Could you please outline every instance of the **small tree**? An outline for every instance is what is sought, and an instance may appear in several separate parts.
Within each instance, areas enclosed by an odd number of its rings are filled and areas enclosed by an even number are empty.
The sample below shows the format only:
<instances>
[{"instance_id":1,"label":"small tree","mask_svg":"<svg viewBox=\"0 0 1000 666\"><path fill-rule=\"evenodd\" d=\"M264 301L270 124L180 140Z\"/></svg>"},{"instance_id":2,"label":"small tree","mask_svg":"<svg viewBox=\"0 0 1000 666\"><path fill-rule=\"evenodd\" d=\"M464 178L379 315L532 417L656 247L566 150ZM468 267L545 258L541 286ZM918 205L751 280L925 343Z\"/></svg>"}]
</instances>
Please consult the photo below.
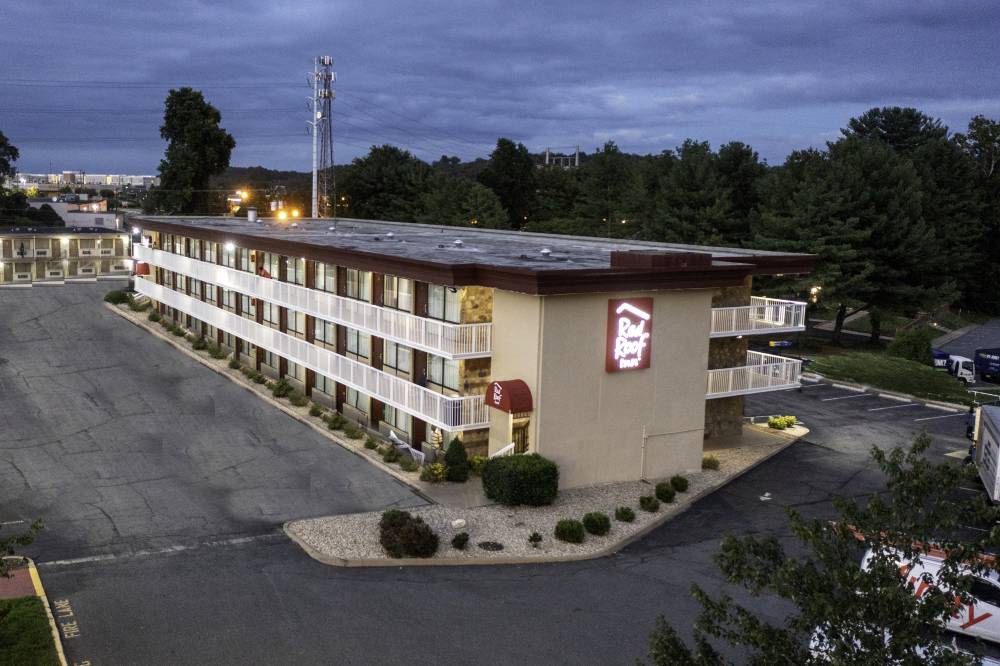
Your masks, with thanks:
<instances>
[{"instance_id":1,"label":"small tree","mask_svg":"<svg viewBox=\"0 0 1000 666\"><path fill-rule=\"evenodd\" d=\"M456 437L451 440L445 453L444 460L447 467L447 480L455 482L464 482L468 479L469 471L469 463L467 453L464 446L460 440Z\"/></svg>"},{"instance_id":2,"label":"small tree","mask_svg":"<svg viewBox=\"0 0 1000 666\"><path fill-rule=\"evenodd\" d=\"M4 538L0 538L0 550L4 556L0 558L0 576L5 577L10 577L10 570L15 567L24 562L24 559L16 554L16 548L30 545L38 531L42 529L43 525L42 520L36 520L29 527L27 531L11 535Z\"/></svg>"},{"instance_id":3,"label":"small tree","mask_svg":"<svg viewBox=\"0 0 1000 666\"><path fill-rule=\"evenodd\" d=\"M980 573L988 566L980 555L1000 540L1000 531L995 529L970 535L960 530L963 525L996 524L1000 510L990 505L984 496L957 493L975 473L972 467L933 463L923 455L931 441L924 432L916 437L908 450L897 448L887 452L873 446L872 458L887 479L887 493L874 495L864 504L852 498L834 498L837 522L805 518L792 509L787 510L792 532L805 549L801 556L790 555L776 537L726 537L715 560L729 583L743 586L753 597L767 592L790 602L793 607L782 626L772 625L725 594L714 599L695 584L691 593L702 607L695 624L693 650L661 616L650 638L650 657L654 664L729 664L712 644L712 639L745 650L750 664L978 664L974 657L956 653L949 644L944 627L956 610L956 595L963 604L970 603L971 572ZM901 563L918 563L930 550L932 542L945 553L940 571L933 580L907 580ZM811 653L810 638L821 628L826 643L822 655ZM870 551L869 566L863 571L858 564L865 549ZM934 583L917 595L913 584Z\"/></svg>"}]
</instances>

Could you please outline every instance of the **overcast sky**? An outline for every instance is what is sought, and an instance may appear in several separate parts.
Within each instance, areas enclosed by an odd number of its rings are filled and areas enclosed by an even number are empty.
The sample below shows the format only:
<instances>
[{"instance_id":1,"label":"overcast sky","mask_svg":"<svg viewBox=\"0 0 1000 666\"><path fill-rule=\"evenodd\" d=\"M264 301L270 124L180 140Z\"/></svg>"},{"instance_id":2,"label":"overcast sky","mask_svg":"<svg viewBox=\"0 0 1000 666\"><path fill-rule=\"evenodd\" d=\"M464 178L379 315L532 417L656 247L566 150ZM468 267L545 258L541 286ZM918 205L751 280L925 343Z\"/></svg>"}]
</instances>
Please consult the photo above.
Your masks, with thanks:
<instances>
[{"instance_id":1,"label":"overcast sky","mask_svg":"<svg viewBox=\"0 0 1000 666\"><path fill-rule=\"evenodd\" d=\"M610 139L632 152L659 152L692 137L717 145L734 139L749 143L769 162L780 163L791 149L818 145L835 137L850 117L876 105L912 105L943 119L953 130L962 130L973 114L1000 118L1000 2L868 2L788 0L784 2L594 2L590 0L527 2L407 2L312 0L146 2L142 0L38 3L12 0L0 8L0 128L21 151L21 171L82 170L94 173L155 173L164 145L158 135L164 97L171 86L189 85L202 89L238 142L231 164L302 170L310 168L306 73L315 55L333 55L338 78L334 113L336 162L341 163L367 151L369 145L391 142L431 161L445 153L467 159L487 155L498 136L508 136L539 152L548 146L590 151Z\"/></svg>"}]
</instances>

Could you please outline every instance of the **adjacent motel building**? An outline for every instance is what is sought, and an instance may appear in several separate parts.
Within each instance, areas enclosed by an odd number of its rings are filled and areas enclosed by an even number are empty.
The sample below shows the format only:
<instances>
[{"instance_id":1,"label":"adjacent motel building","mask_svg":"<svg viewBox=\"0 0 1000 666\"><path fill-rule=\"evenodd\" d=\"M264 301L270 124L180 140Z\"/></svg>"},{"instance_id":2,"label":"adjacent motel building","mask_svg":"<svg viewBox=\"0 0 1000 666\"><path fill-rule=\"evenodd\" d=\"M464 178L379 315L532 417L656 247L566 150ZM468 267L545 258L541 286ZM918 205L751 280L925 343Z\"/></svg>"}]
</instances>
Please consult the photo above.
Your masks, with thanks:
<instances>
[{"instance_id":1,"label":"adjacent motel building","mask_svg":"<svg viewBox=\"0 0 1000 666\"><path fill-rule=\"evenodd\" d=\"M77 281L95 281L102 278L127 278L132 269L128 234L99 228L54 227L0 227L0 287L29 287L36 284L60 284Z\"/></svg>"},{"instance_id":2,"label":"adjacent motel building","mask_svg":"<svg viewBox=\"0 0 1000 666\"><path fill-rule=\"evenodd\" d=\"M748 337L804 330L805 303L751 296L753 276L809 272L813 256L350 219L278 221L231 218L134 217L135 290L149 297L164 315L228 348L241 362L273 377L285 377L315 401L335 408L365 426L424 448L459 435L471 453L538 452L559 462L562 487L663 476L699 468L705 438L740 434L744 395L798 386L800 361L748 350Z\"/></svg>"}]
</instances>

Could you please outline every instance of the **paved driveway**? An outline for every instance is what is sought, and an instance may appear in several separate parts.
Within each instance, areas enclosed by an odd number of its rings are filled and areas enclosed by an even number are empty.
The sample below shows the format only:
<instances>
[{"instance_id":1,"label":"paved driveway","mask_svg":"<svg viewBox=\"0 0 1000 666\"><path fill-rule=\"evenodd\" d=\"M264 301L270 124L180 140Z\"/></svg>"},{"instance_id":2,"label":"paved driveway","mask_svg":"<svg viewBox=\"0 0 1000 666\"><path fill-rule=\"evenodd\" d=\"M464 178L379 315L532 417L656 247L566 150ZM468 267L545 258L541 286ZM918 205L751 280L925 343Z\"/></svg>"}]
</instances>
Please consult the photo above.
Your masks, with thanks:
<instances>
[{"instance_id":1,"label":"paved driveway","mask_svg":"<svg viewBox=\"0 0 1000 666\"><path fill-rule=\"evenodd\" d=\"M162 549L274 532L285 519L423 503L406 487L225 379L105 309L100 298L115 282L0 290L0 524L42 517L47 527L35 549L47 560Z\"/></svg>"}]
</instances>

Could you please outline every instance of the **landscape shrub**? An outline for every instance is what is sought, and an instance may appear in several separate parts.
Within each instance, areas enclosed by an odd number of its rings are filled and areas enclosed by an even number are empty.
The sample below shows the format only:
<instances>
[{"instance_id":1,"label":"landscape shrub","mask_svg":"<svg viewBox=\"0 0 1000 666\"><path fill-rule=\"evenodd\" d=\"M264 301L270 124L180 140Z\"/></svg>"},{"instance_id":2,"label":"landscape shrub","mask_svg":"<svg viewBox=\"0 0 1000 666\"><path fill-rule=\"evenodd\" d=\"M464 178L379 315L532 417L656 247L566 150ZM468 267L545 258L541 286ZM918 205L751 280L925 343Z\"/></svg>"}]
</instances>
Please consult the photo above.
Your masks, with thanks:
<instances>
[{"instance_id":1,"label":"landscape shrub","mask_svg":"<svg viewBox=\"0 0 1000 666\"><path fill-rule=\"evenodd\" d=\"M129 299L128 294L121 290L112 290L105 294L103 299L104 301L114 305L118 305L126 303Z\"/></svg>"},{"instance_id":2,"label":"landscape shrub","mask_svg":"<svg viewBox=\"0 0 1000 666\"><path fill-rule=\"evenodd\" d=\"M419 517L414 517L409 512L391 509L383 512L379 525L379 536L380 544L389 556L397 558L406 557L431 557L437 550L439 543L438 537L428 525Z\"/></svg>"},{"instance_id":3,"label":"landscape shrub","mask_svg":"<svg viewBox=\"0 0 1000 666\"><path fill-rule=\"evenodd\" d=\"M345 425L344 430L345 435L350 439L355 440L360 439L364 437L364 433L357 427L353 425Z\"/></svg>"},{"instance_id":4,"label":"landscape shrub","mask_svg":"<svg viewBox=\"0 0 1000 666\"><path fill-rule=\"evenodd\" d=\"M300 407L304 407L309 403L309 399L302 393L297 391L293 391L288 397L289 401L293 406Z\"/></svg>"},{"instance_id":5,"label":"landscape shrub","mask_svg":"<svg viewBox=\"0 0 1000 666\"><path fill-rule=\"evenodd\" d=\"M625 506L619 506L615 512L615 519L622 522L633 522L635 518L635 513L632 508Z\"/></svg>"},{"instance_id":6,"label":"landscape shrub","mask_svg":"<svg viewBox=\"0 0 1000 666\"><path fill-rule=\"evenodd\" d=\"M403 456L399 462L399 466L403 471L410 472L416 471L419 467L419 464L409 456Z\"/></svg>"},{"instance_id":7,"label":"landscape shrub","mask_svg":"<svg viewBox=\"0 0 1000 666\"><path fill-rule=\"evenodd\" d=\"M657 499L665 503L669 503L673 502L676 494L676 492L671 482L658 482L655 487L655 495Z\"/></svg>"},{"instance_id":8,"label":"landscape shrub","mask_svg":"<svg viewBox=\"0 0 1000 666\"><path fill-rule=\"evenodd\" d=\"M147 316L148 320L155 323L161 321L161 315L155 310L150 310Z\"/></svg>"},{"instance_id":9,"label":"landscape shrub","mask_svg":"<svg viewBox=\"0 0 1000 666\"><path fill-rule=\"evenodd\" d=\"M466 547L469 540L469 534L466 532L461 532L453 536L451 543L452 547L458 550L464 550Z\"/></svg>"},{"instance_id":10,"label":"landscape shrub","mask_svg":"<svg viewBox=\"0 0 1000 666\"><path fill-rule=\"evenodd\" d=\"M266 376L259 372L253 370L253 374L251 376L252 381L258 384L263 384L267 382Z\"/></svg>"},{"instance_id":11,"label":"landscape shrub","mask_svg":"<svg viewBox=\"0 0 1000 666\"><path fill-rule=\"evenodd\" d=\"M797 421L796 416L773 416L768 418L768 427L781 430L794 426Z\"/></svg>"},{"instance_id":12,"label":"landscape shrub","mask_svg":"<svg viewBox=\"0 0 1000 666\"><path fill-rule=\"evenodd\" d=\"M674 490L678 492L686 492L689 486L689 481L684 476L676 475L670 478L670 483Z\"/></svg>"},{"instance_id":13,"label":"landscape shrub","mask_svg":"<svg viewBox=\"0 0 1000 666\"><path fill-rule=\"evenodd\" d=\"M314 403L309 410L309 415L313 417L321 417L324 413L324 409L319 405Z\"/></svg>"},{"instance_id":14,"label":"landscape shrub","mask_svg":"<svg viewBox=\"0 0 1000 666\"><path fill-rule=\"evenodd\" d=\"M431 463L423 467L420 476L420 480L432 483L438 483L445 480L447 473L447 469L445 465L441 463Z\"/></svg>"},{"instance_id":15,"label":"landscape shrub","mask_svg":"<svg viewBox=\"0 0 1000 666\"><path fill-rule=\"evenodd\" d=\"M234 357L228 361L228 367L232 369L241 369L242 365L238 359Z\"/></svg>"},{"instance_id":16,"label":"landscape shrub","mask_svg":"<svg viewBox=\"0 0 1000 666\"><path fill-rule=\"evenodd\" d=\"M170 331L174 336L181 337L186 337L186 332L182 327L174 324Z\"/></svg>"},{"instance_id":17,"label":"landscape shrub","mask_svg":"<svg viewBox=\"0 0 1000 666\"><path fill-rule=\"evenodd\" d=\"M599 512L590 512L585 515L582 522L584 527L588 533L600 536L607 534L611 526L610 520L606 513Z\"/></svg>"},{"instance_id":18,"label":"landscape shrub","mask_svg":"<svg viewBox=\"0 0 1000 666\"><path fill-rule=\"evenodd\" d=\"M366 440L364 445L366 449L372 450L378 448L378 442L373 436L367 436Z\"/></svg>"},{"instance_id":19,"label":"landscape shrub","mask_svg":"<svg viewBox=\"0 0 1000 666\"><path fill-rule=\"evenodd\" d=\"M148 300L140 303L133 297L129 294L127 301L129 309L136 312L141 312L146 310L150 308L153 304Z\"/></svg>"},{"instance_id":20,"label":"landscape shrub","mask_svg":"<svg viewBox=\"0 0 1000 666\"><path fill-rule=\"evenodd\" d=\"M219 345L215 343L208 344L208 352L211 357L215 359L223 359L228 356L228 352Z\"/></svg>"},{"instance_id":21,"label":"landscape shrub","mask_svg":"<svg viewBox=\"0 0 1000 666\"><path fill-rule=\"evenodd\" d=\"M401 454L398 449L394 446L389 446L385 451L382 456L382 460L387 463L394 463L399 461L401 457Z\"/></svg>"},{"instance_id":22,"label":"landscape shrub","mask_svg":"<svg viewBox=\"0 0 1000 666\"><path fill-rule=\"evenodd\" d=\"M467 481L469 474L469 463L467 454L464 445L457 437L452 439L447 448L444 458L444 462L447 468L447 480L455 482L463 482Z\"/></svg>"},{"instance_id":23,"label":"landscape shrub","mask_svg":"<svg viewBox=\"0 0 1000 666\"><path fill-rule=\"evenodd\" d=\"M194 350L204 350L208 347L207 343L203 337L198 337L193 340L191 344Z\"/></svg>"},{"instance_id":24,"label":"landscape shrub","mask_svg":"<svg viewBox=\"0 0 1000 666\"><path fill-rule=\"evenodd\" d=\"M901 332L897 332L887 349L888 354L915 361L933 367L932 341L936 335L933 330L918 328Z\"/></svg>"},{"instance_id":25,"label":"landscape shrub","mask_svg":"<svg viewBox=\"0 0 1000 666\"><path fill-rule=\"evenodd\" d=\"M720 466L720 462L716 456L710 455L704 455L702 462L702 469L718 470Z\"/></svg>"},{"instance_id":26,"label":"landscape shrub","mask_svg":"<svg viewBox=\"0 0 1000 666\"><path fill-rule=\"evenodd\" d=\"M658 512L660 504L656 497L650 496L641 496L639 499L640 508L645 511L650 512Z\"/></svg>"},{"instance_id":27,"label":"landscape shrub","mask_svg":"<svg viewBox=\"0 0 1000 666\"><path fill-rule=\"evenodd\" d=\"M339 413L335 412L330 418L328 422L328 426L330 430L342 430L346 427L347 423L346 419Z\"/></svg>"},{"instance_id":28,"label":"landscape shrub","mask_svg":"<svg viewBox=\"0 0 1000 666\"><path fill-rule=\"evenodd\" d=\"M489 457L482 455L474 455L469 460L470 471L477 476L481 476L483 472L483 469Z\"/></svg>"},{"instance_id":29,"label":"landscape shrub","mask_svg":"<svg viewBox=\"0 0 1000 666\"><path fill-rule=\"evenodd\" d=\"M538 532L534 532L528 537L528 541L533 547L538 548L544 537Z\"/></svg>"},{"instance_id":30,"label":"landscape shrub","mask_svg":"<svg viewBox=\"0 0 1000 666\"><path fill-rule=\"evenodd\" d=\"M294 390L291 384L284 378L280 378L272 385L271 389L273 396L279 398L288 397Z\"/></svg>"},{"instance_id":31,"label":"landscape shrub","mask_svg":"<svg viewBox=\"0 0 1000 666\"><path fill-rule=\"evenodd\" d=\"M562 519L557 522L554 531L554 536L558 539L565 542L578 544L583 542L585 537L585 529L583 523L574 519Z\"/></svg>"},{"instance_id":32,"label":"landscape shrub","mask_svg":"<svg viewBox=\"0 0 1000 666\"><path fill-rule=\"evenodd\" d=\"M507 506L527 505L538 506L551 504L557 496L559 472L556 463L536 453L531 454L506 456L489 459L483 468L482 479L484 491L488 498Z\"/></svg>"}]
</instances>

